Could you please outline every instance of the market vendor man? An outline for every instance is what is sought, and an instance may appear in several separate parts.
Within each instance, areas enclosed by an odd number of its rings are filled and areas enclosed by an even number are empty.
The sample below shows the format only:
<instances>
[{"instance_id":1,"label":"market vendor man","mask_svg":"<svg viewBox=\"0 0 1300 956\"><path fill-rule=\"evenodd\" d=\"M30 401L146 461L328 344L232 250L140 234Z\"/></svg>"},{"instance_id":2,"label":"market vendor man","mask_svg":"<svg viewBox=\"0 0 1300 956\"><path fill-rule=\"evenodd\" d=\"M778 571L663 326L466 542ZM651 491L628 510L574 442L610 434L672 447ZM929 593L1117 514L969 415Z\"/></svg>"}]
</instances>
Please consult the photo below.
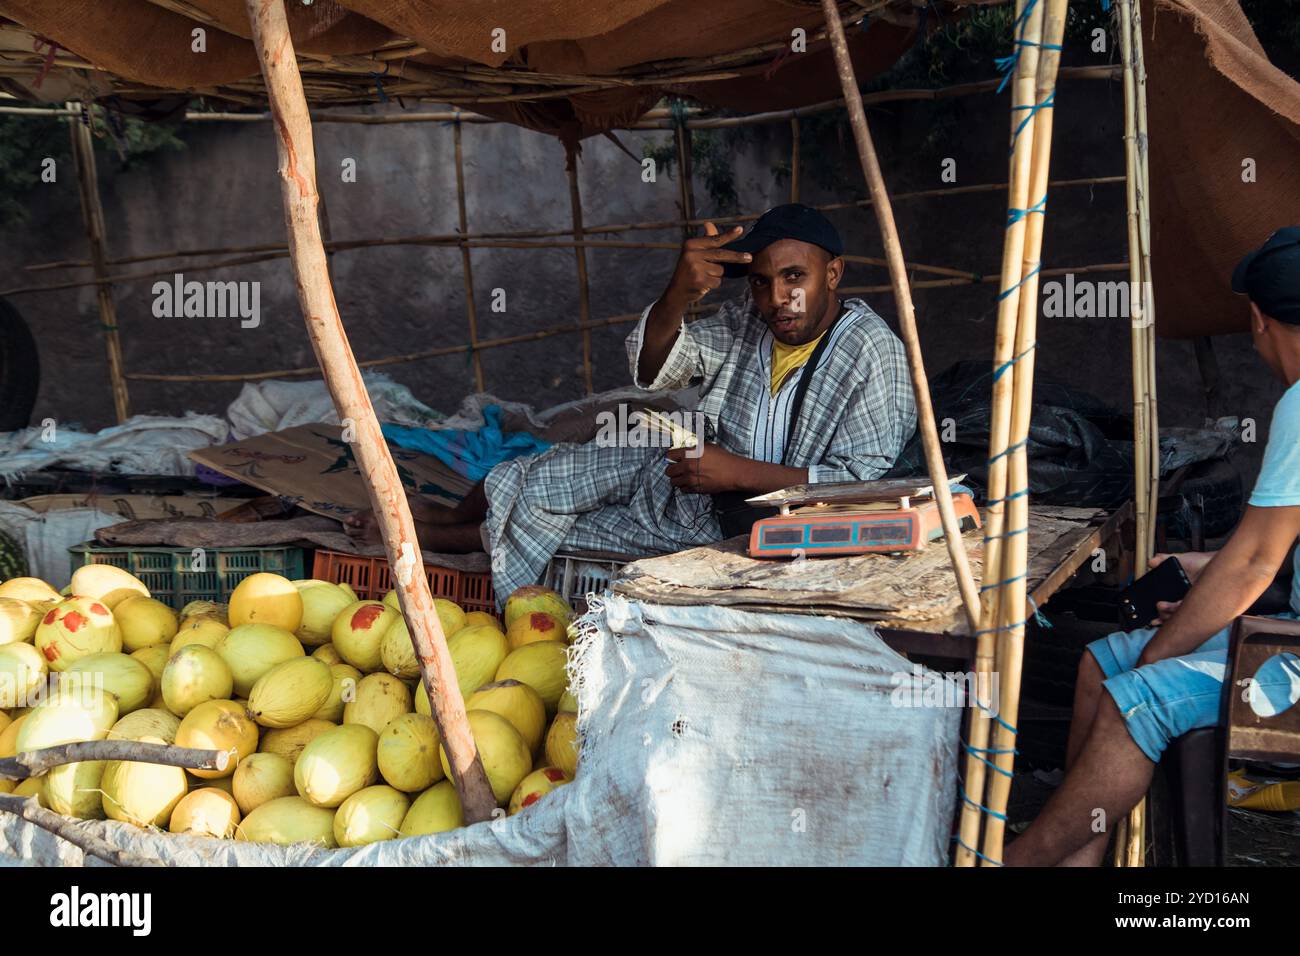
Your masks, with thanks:
<instances>
[{"instance_id":1,"label":"market vendor man","mask_svg":"<svg viewBox=\"0 0 1300 956\"><path fill-rule=\"evenodd\" d=\"M767 211L746 235L739 226L722 235L708 222L703 236L686 240L665 292L647 308L626 341L633 381L646 391L700 386L697 410L708 424L698 449L668 451L608 441L556 445L544 453L500 463L454 508L413 504L422 548L437 552L489 551L499 601L518 587L539 582L551 558L560 550L602 551L630 555L668 553L721 539L744 520L743 498L800 483L874 479L888 471L916 428L916 409L903 346L884 321L859 299L842 300L835 294L844 270L841 237L820 211L790 203ZM705 317L685 323L686 311L729 277L748 279L746 294ZM353 537L378 540L373 514L364 513L348 520Z\"/></svg>"},{"instance_id":2,"label":"market vendor man","mask_svg":"<svg viewBox=\"0 0 1300 956\"><path fill-rule=\"evenodd\" d=\"M1247 255L1233 273L1232 288L1248 297L1252 336L1261 359L1287 387L1274 412L1261 471L1240 523L1219 552L1176 555L1194 584L1180 603L1160 605L1161 624L1127 633L1119 631L1089 645L1080 666L1067 752L1067 775L1032 825L1005 850L1006 865L1100 865L1111 829L1147 792L1155 766L1171 740L1193 729L1214 726L1219 722L1230 627L1286 568L1300 532L1300 227L1287 227L1273 234L1260 249ZM1266 662L1251 679L1252 706L1260 713L1280 713L1300 699L1300 660L1280 654ZM1290 592L1290 611L1276 617L1300 618L1300 558L1297 554ZM1104 811L1105 833L1094 827ZM1156 554L1151 563L1155 566L1170 556Z\"/></svg>"}]
</instances>

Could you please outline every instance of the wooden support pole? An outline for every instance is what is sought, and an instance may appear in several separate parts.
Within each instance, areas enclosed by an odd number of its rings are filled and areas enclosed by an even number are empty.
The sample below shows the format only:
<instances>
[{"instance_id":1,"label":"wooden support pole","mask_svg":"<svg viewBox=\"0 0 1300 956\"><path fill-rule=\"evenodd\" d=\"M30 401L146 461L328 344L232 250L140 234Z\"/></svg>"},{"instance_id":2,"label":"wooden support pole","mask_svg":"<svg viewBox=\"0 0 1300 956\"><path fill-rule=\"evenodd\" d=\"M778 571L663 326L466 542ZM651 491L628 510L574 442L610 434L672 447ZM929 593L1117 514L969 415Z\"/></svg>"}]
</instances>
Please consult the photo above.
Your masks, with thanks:
<instances>
[{"instance_id":1,"label":"wooden support pole","mask_svg":"<svg viewBox=\"0 0 1300 956\"><path fill-rule=\"evenodd\" d=\"M683 239L690 239L693 234L691 220L695 219L695 211L693 191L693 164L692 141L690 130L683 122L675 127L675 138L678 161L680 197L683 220Z\"/></svg>"},{"instance_id":2,"label":"wooden support pole","mask_svg":"<svg viewBox=\"0 0 1300 956\"><path fill-rule=\"evenodd\" d=\"M585 245L580 244L585 240L581 198L579 188L576 150L569 150L566 155L566 172L568 180L579 297L579 314L578 325L582 330L582 345L584 386L586 395L593 395L592 343L590 325L590 296Z\"/></svg>"},{"instance_id":3,"label":"wooden support pole","mask_svg":"<svg viewBox=\"0 0 1300 956\"><path fill-rule=\"evenodd\" d=\"M870 134L842 25L835 0L822 0L823 13L828 26L828 33L857 148L882 237L903 340L907 353L927 466L939 508L947 545L971 630L978 626L980 601L955 512L939 441L901 244L881 170Z\"/></svg>"},{"instance_id":4,"label":"wooden support pole","mask_svg":"<svg viewBox=\"0 0 1300 956\"><path fill-rule=\"evenodd\" d=\"M984 802L989 811L985 826L983 866L1002 859L1005 830L1005 816L1009 801L1016 745L1026 619L1028 554L1029 484L1027 442L1033 407L1033 381L1041 254L1051 150L1054 108L1036 110L1020 135L1031 137L1028 208L1041 210L1024 214L1025 236L1019 267L1019 290L1013 353L1015 357L1009 451L1008 516L998 584L1001 595L994 674L998 674L999 702L998 721L993 733L992 761L999 770L988 778L988 793ZM1032 102L1041 104L1053 99L1060 56L1059 49L1064 33L1068 0L1047 0L1042 12L1041 55L1027 56L1028 48L1021 48L1026 72L1035 79ZM1013 113L1013 121L1019 126L1026 118Z\"/></svg>"},{"instance_id":5,"label":"wooden support pole","mask_svg":"<svg viewBox=\"0 0 1300 956\"><path fill-rule=\"evenodd\" d=\"M460 247L470 346L476 391L484 392L484 380L481 356L478 350L477 318L470 248L462 243ZM468 235L466 193L462 145L462 127L457 110L457 119L454 125L454 152L457 192L459 232L462 238Z\"/></svg>"},{"instance_id":6,"label":"wooden support pole","mask_svg":"<svg viewBox=\"0 0 1300 956\"><path fill-rule=\"evenodd\" d=\"M84 855L97 858L113 866L128 867L158 867L166 865L154 858L141 856L118 849L100 838L84 830L82 826L83 821L60 814L42 807L36 796L24 797L0 793L0 811L12 814L40 828L81 849Z\"/></svg>"},{"instance_id":7,"label":"wooden support pole","mask_svg":"<svg viewBox=\"0 0 1300 956\"><path fill-rule=\"evenodd\" d=\"M102 280L107 274L105 245L106 237L104 214L98 189L97 171L90 125L93 116L77 108L71 121L71 142L85 227L90 247L92 268L96 280ZM105 343L115 414L119 425L129 417L129 397L123 373L122 353L111 285L101 281L96 284L97 301Z\"/></svg>"},{"instance_id":8,"label":"wooden support pole","mask_svg":"<svg viewBox=\"0 0 1300 956\"><path fill-rule=\"evenodd\" d=\"M276 129L282 191L291 262L309 336L340 419L355 430L354 450L379 526L421 672L467 823L490 820L496 803L474 743L443 630L435 612L407 499L347 338L330 283L319 227L312 127L282 0L246 0L254 40Z\"/></svg>"}]
</instances>

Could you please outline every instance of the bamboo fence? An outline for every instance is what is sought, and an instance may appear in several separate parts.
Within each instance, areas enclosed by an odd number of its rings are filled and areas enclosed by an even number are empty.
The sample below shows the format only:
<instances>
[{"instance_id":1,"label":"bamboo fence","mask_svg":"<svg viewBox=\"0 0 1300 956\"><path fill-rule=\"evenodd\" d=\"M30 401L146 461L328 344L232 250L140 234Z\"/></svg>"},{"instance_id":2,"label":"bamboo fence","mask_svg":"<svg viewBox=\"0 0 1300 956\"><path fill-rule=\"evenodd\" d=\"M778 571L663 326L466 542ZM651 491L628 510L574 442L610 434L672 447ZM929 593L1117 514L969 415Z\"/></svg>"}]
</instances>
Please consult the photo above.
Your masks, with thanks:
<instances>
[{"instance_id":1,"label":"bamboo fence","mask_svg":"<svg viewBox=\"0 0 1300 956\"><path fill-rule=\"evenodd\" d=\"M740 116L709 117L696 110L654 109L627 129L673 129L678 153L681 216L675 219L585 226L574 160L566 155L571 212L569 229L470 232L467 219L462 124L497 122L487 117L460 109L390 114L311 113L312 122L371 123L434 122L452 127L456 175L458 226L457 233L341 240L325 239L327 253L393 246L457 247L460 252L466 308L467 344L426 349L362 360L360 367L375 368L466 353L472 365L476 391L485 389L481 351L574 333L581 335L583 382L586 395L594 391L591 331L634 321L638 316L591 317L587 249L679 249L676 243L594 239L590 236L680 227L685 237L705 221L695 217L689 131L785 122L791 126L791 197L799 197L801 176L799 118L844 108L846 100L838 98L800 108ZM115 258L108 254L88 126L79 103L60 109L0 107L0 114L73 117L78 176L92 257L26 266L29 272L90 266L93 278L18 286L0 291L5 296L95 287L118 423L129 415L129 381L210 383L318 375L315 366L259 371L184 375L125 371L111 286L174 276L177 267L111 273L110 266L224 256L205 262L187 262L183 271L192 274L242 267L289 256L288 245L274 243L168 250ZM578 321L526 333L480 340L470 250L476 248L509 249L574 248L579 300ZM948 99L995 91L997 81L980 81L935 89L887 90L856 97L864 104ZM914 288L936 288L988 282L989 278L969 270L905 263L908 270L946 275L949 279L916 282ZM894 196L895 202L997 191L1006 184L991 183L915 191ZM189 111L187 121L267 122L271 113L214 113ZM1121 75L1118 66L1077 67L1068 75L1079 80L1115 80ZM1122 182L1121 176L1068 180L1055 185L1092 186ZM819 205L823 211L874 206L873 198ZM892 290L892 284L844 287L845 293L866 294ZM758 213L714 218L717 224L752 222ZM849 262L886 267L888 260L849 256ZM859 3L846 24L858 23L863 12ZM1071 271L1096 271L1110 266L1084 265Z\"/></svg>"}]
</instances>

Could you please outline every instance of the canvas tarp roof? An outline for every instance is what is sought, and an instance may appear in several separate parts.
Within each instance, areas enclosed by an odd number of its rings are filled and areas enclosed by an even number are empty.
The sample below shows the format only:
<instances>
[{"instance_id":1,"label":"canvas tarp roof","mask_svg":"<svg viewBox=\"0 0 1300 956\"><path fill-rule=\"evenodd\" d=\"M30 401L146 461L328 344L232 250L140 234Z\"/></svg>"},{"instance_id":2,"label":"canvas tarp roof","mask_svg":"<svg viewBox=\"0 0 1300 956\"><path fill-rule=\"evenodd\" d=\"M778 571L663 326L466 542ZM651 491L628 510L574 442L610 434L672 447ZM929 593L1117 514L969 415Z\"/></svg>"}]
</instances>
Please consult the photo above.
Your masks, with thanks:
<instances>
[{"instance_id":1,"label":"canvas tarp roof","mask_svg":"<svg viewBox=\"0 0 1300 956\"><path fill-rule=\"evenodd\" d=\"M436 101L473 102L475 109L570 140L630 122L666 92L688 94L707 104L746 111L776 109L833 98L838 90L825 45L815 41L822 18L817 0L625 0L615 3L569 0L315 0L311 5L287 3L310 97L320 104L356 102L357 82ZM1234 261L1281 225L1300 223L1300 85L1270 63L1236 0L1146 0L1143 5L1148 81L1153 260L1159 333L1176 338L1245 329L1246 309L1227 289ZM0 14L104 70L121 97L156 95L158 90L184 90L256 104L264 100L242 0L0 0ZM885 69L914 42L916 12L897 0L891 4L844 4L843 12L876 10L865 30L852 30L852 45L860 81ZM809 31L809 53L795 64L782 64L779 53L797 26ZM206 53L193 53L191 31L200 23L207 29ZM30 91L34 82L9 70L9 84ZM1245 161L1252 160L1256 178L1242 177Z\"/></svg>"}]
</instances>

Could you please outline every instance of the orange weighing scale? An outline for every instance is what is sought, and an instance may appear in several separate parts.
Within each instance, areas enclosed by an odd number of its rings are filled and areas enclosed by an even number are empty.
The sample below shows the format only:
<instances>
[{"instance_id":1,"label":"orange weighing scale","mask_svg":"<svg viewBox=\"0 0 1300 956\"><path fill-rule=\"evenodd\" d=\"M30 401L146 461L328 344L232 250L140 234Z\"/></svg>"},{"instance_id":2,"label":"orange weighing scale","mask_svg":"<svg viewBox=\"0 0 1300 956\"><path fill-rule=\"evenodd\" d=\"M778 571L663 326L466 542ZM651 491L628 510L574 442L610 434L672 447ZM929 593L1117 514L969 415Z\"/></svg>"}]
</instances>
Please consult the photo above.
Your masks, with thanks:
<instances>
[{"instance_id":1,"label":"orange weighing scale","mask_svg":"<svg viewBox=\"0 0 1300 956\"><path fill-rule=\"evenodd\" d=\"M748 552L754 558L780 558L852 555L879 552L901 552L921 549L944 534L933 486L915 479L888 479L875 481L802 484L747 499L747 503L758 507L777 507L780 513L757 521L751 529ZM960 489L952 495L961 531L982 526L970 493ZM950 484L961 481L965 474L950 479Z\"/></svg>"}]
</instances>

